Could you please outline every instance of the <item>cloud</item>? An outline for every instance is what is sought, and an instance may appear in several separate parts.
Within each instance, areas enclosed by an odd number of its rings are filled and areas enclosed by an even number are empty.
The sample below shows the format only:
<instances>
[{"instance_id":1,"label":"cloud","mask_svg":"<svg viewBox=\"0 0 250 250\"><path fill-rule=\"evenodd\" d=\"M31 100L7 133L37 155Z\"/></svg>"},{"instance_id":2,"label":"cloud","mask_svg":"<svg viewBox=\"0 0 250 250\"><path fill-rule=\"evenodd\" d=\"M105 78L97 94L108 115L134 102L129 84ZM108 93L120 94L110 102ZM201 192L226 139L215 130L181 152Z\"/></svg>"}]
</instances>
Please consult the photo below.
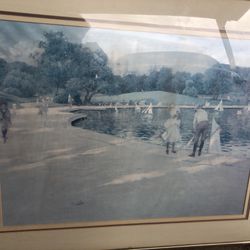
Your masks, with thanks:
<instances>
[{"instance_id":1,"label":"cloud","mask_svg":"<svg viewBox=\"0 0 250 250\"><path fill-rule=\"evenodd\" d=\"M128 54L139 52L180 51L185 52L194 52L210 56L222 63L228 63L228 59L226 53L222 40L219 38L199 37L191 36L142 32L123 31L103 29L66 26L25 23L9 21L0 21L0 30L1 34L0 41L0 57L10 61L24 61L28 63L33 63L30 54L38 51L38 41L43 40L43 32L54 31L62 31L69 41L76 43L95 42L99 45L113 62L119 58ZM250 67L250 62L246 56L250 54L249 41L241 40L230 40L237 65Z\"/></svg>"},{"instance_id":2,"label":"cloud","mask_svg":"<svg viewBox=\"0 0 250 250\"><path fill-rule=\"evenodd\" d=\"M7 21L0 21L0 30L1 34L0 39L0 56L8 61L23 61L29 63L33 63L33 61L29 54L36 52L34 51L39 51L38 46L38 42L44 39L43 32L55 31L53 32L60 31L64 33L68 40L76 43L80 43L82 39L88 30L88 28L76 27L55 25L39 24L19 22Z\"/></svg>"},{"instance_id":3,"label":"cloud","mask_svg":"<svg viewBox=\"0 0 250 250\"><path fill-rule=\"evenodd\" d=\"M37 54L41 53L42 50L38 48L38 44L33 42L23 41L18 41L14 46L9 49L8 58L9 61L21 61L25 62L29 64L33 64L35 63L33 57L32 59L31 54Z\"/></svg>"},{"instance_id":4,"label":"cloud","mask_svg":"<svg viewBox=\"0 0 250 250\"><path fill-rule=\"evenodd\" d=\"M206 55L211 56L215 59L223 63L228 63L228 61L222 40L218 38L199 37L191 36L178 35L164 34L141 32L117 31L101 29L91 29L84 38L81 42L97 42L102 49L111 57L111 61L115 61L119 58L129 54L143 52L159 52L163 51L165 52L169 51L190 52L198 53Z\"/></svg>"}]
</instances>

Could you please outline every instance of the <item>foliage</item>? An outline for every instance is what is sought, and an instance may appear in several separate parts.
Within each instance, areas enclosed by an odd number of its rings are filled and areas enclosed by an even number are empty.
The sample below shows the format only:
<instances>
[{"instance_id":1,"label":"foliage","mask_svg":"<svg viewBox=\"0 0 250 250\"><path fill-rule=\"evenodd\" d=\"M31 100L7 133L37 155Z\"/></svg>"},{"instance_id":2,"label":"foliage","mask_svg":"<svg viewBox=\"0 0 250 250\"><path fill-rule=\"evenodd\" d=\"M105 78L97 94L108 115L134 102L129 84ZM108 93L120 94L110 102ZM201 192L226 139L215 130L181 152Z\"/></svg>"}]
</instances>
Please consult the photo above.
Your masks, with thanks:
<instances>
[{"instance_id":1,"label":"foliage","mask_svg":"<svg viewBox=\"0 0 250 250\"><path fill-rule=\"evenodd\" d=\"M8 70L8 65L7 61L3 60L5 59L0 58L0 87L2 83L7 74Z\"/></svg>"},{"instance_id":2,"label":"foliage","mask_svg":"<svg viewBox=\"0 0 250 250\"><path fill-rule=\"evenodd\" d=\"M62 32L45 32L44 35L45 40L39 42L39 48L43 49L43 51L39 58L37 58L37 65L40 70L40 74L41 78L45 78L44 82L56 88L56 95L60 87L61 88L65 88L64 87L67 81L70 77L69 74L71 74L71 64L74 53L76 53L72 44L67 41Z\"/></svg>"},{"instance_id":3,"label":"foliage","mask_svg":"<svg viewBox=\"0 0 250 250\"><path fill-rule=\"evenodd\" d=\"M122 87L124 84L124 82L123 77L116 75L114 75L113 78L113 82L112 87L111 85L108 91L108 94L111 95L117 95L122 93Z\"/></svg>"},{"instance_id":4,"label":"foliage","mask_svg":"<svg viewBox=\"0 0 250 250\"><path fill-rule=\"evenodd\" d=\"M197 91L199 94L203 94L207 91L206 90L205 75L201 73L197 73L193 75L192 76L193 86Z\"/></svg>"},{"instance_id":5,"label":"foliage","mask_svg":"<svg viewBox=\"0 0 250 250\"><path fill-rule=\"evenodd\" d=\"M64 89L60 89L62 90L58 90L57 94L54 96L54 102L62 104L67 104L68 100L68 91Z\"/></svg>"},{"instance_id":6,"label":"foliage","mask_svg":"<svg viewBox=\"0 0 250 250\"><path fill-rule=\"evenodd\" d=\"M171 69L169 68L161 68L158 75L158 79L156 84L157 88L157 90L168 91L170 91L170 93L173 89L172 80L174 77Z\"/></svg>"},{"instance_id":7,"label":"foliage","mask_svg":"<svg viewBox=\"0 0 250 250\"><path fill-rule=\"evenodd\" d=\"M194 86L194 82L191 80L187 80L185 84L186 86L182 93L182 94L190 96L195 97L198 95L198 91L197 90Z\"/></svg>"},{"instance_id":8,"label":"foliage","mask_svg":"<svg viewBox=\"0 0 250 250\"><path fill-rule=\"evenodd\" d=\"M13 70L9 71L2 84L3 91L9 94L13 94L20 97L33 97L36 92L36 84L32 75L25 72L17 69L11 69Z\"/></svg>"},{"instance_id":9,"label":"foliage","mask_svg":"<svg viewBox=\"0 0 250 250\"><path fill-rule=\"evenodd\" d=\"M114 75L108 65L108 57L98 45L77 44L69 41L62 32L45 32L43 40L39 42L38 49L39 53L32 57L36 61L36 65L32 66L22 62L15 62L9 63L0 57L0 91L22 97L31 97L37 95L55 94L55 102L66 103L69 93L73 98L76 104L87 104L91 103L92 97L98 93L109 95L116 95L126 93L148 91L163 91L182 94L190 96L205 95L210 95L216 99L221 95L230 92L235 85L239 86L244 89L245 93L249 93L250 72L249 68L237 67L233 70L227 65L221 64L215 65L203 73L192 74L188 72L173 72L171 68L163 67L160 69L153 69L146 75L139 75L135 73L131 73L123 76Z\"/></svg>"},{"instance_id":10,"label":"foliage","mask_svg":"<svg viewBox=\"0 0 250 250\"><path fill-rule=\"evenodd\" d=\"M207 94L212 95L214 99L218 99L218 97L222 94L229 93L232 88L233 83L232 79L232 75L231 71L224 69L222 65L218 64L216 64L216 65L206 71L206 78L207 86L205 94Z\"/></svg>"},{"instance_id":11,"label":"foliage","mask_svg":"<svg viewBox=\"0 0 250 250\"><path fill-rule=\"evenodd\" d=\"M176 72L172 81L172 90L171 92L177 93L181 94L183 91L186 85L185 85L187 80L191 79L191 74L186 72Z\"/></svg>"},{"instance_id":12,"label":"foliage","mask_svg":"<svg viewBox=\"0 0 250 250\"><path fill-rule=\"evenodd\" d=\"M146 91L150 91L150 90L152 91L157 90L157 86L156 84L158 80L158 72L156 70L152 70L145 80L144 85L144 90Z\"/></svg>"},{"instance_id":13,"label":"foliage","mask_svg":"<svg viewBox=\"0 0 250 250\"><path fill-rule=\"evenodd\" d=\"M72 43L67 40L62 32L49 32L44 34L45 40L40 42L39 47L43 49L44 51L38 61L38 67L40 68L48 82L56 88L56 95L60 87L68 89L70 84L73 84L74 91L79 95L84 95L84 103L86 104L90 103L91 99L96 93L105 92L110 84L112 83L112 73L107 64L108 60L106 54L99 49L93 51L89 48L81 45Z\"/></svg>"}]
</instances>

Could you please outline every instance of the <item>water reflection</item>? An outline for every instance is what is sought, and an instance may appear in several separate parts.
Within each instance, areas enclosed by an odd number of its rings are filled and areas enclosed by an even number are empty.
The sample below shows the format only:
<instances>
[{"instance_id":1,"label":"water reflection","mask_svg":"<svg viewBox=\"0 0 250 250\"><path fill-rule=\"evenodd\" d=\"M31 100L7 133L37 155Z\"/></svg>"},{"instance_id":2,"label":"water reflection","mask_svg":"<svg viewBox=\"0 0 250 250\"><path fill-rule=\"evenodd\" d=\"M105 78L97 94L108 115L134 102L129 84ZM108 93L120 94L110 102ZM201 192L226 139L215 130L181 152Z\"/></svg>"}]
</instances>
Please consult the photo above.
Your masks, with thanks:
<instances>
[{"instance_id":1,"label":"water reflection","mask_svg":"<svg viewBox=\"0 0 250 250\"><path fill-rule=\"evenodd\" d=\"M163 144L163 143L160 137L164 130L164 123L170 116L168 109L160 108L154 108L153 114L145 114L136 112L134 109L121 109L117 112L112 109L97 111L84 111L87 115L87 119L82 121L76 122L75 126L96 131L102 133L113 135L123 138L129 138L138 139L156 144ZM233 109L227 109L219 113L215 113L215 111L210 109L208 112L210 124L210 130L211 128L212 117L215 117L221 127L221 146L223 152L230 152L234 151L238 153L240 152L246 154L249 152L250 146L250 135L249 130L243 127L247 125L237 116L237 110ZM181 109L181 135L182 139L179 145L186 145L193 135L192 128L194 113L194 109Z\"/></svg>"}]
</instances>

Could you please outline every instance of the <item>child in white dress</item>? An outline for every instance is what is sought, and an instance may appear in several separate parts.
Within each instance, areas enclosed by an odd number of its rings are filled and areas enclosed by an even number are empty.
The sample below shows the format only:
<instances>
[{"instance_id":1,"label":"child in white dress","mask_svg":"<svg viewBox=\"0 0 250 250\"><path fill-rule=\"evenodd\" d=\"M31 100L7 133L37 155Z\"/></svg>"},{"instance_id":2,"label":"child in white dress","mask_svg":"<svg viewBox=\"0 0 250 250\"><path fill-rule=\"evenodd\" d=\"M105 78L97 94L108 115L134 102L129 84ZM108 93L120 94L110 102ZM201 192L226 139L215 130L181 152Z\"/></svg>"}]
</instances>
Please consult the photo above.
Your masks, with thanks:
<instances>
[{"instance_id":1,"label":"child in white dress","mask_svg":"<svg viewBox=\"0 0 250 250\"><path fill-rule=\"evenodd\" d=\"M164 126L166 130L163 134L162 136L164 140L166 143L166 154L169 154L169 150L170 144L172 145L172 149L171 151L172 153L176 153L175 146L176 142L180 140L181 136L180 135L180 120L178 114L175 112L170 112L170 117L164 124Z\"/></svg>"}]
</instances>

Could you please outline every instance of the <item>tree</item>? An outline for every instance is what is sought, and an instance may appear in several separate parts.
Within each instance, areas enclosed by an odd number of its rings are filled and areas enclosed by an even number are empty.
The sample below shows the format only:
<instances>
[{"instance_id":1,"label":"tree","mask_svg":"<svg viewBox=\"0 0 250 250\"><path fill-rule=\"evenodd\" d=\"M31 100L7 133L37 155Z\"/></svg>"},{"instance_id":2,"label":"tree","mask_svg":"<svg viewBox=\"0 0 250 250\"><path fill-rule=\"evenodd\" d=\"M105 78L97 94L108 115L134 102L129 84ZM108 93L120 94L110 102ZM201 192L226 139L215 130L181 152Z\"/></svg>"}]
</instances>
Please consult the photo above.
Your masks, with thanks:
<instances>
[{"instance_id":1,"label":"tree","mask_svg":"<svg viewBox=\"0 0 250 250\"><path fill-rule=\"evenodd\" d=\"M35 77L36 71L36 67L29 65L24 62L11 62L13 63L8 63L7 65L4 63L7 73L4 78L1 85L1 90L6 93L14 95L21 97L33 97L36 92L37 86Z\"/></svg>"},{"instance_id":2,"label":"tree","mask_svg":"<svg viewBox=\"0 0 250 250\"><path fill-rule=\"evenodd\" d=\"M33 97L36 92L36 84L32 75L22 71L16 69L12 69L14 70L9 71L3 82L2 87L3 91L6 93L14 95L21 97Z\"/></svg>"},{"instance_id":3,"label":"tree","mask_svg":"<svg viewBox=\"0 0 250 250\"><path fill-rule=\"evenodd\" d=\"M40 41L39 46L40 49L43 49L43 51L37 59L38 67L40 70L40 79L42 79L42 82L48 85L54 86L56 89L56 94L60 88L64 88L67 81L70 78L71 68L69 65L72 61L72 57L74 53L74 48L73 44L69 43L62 32L45 32L44 35L45 41Z\"/></svg>"},{"instance_id":4,"label":"tree","mask_svg":"<svg viewBox=\"0 0 250 250\"><path fill-rule=\"evenodd\" d=\"M106 54L96 53L84 48L79 51L79 56L84 59L78 64L74 66L75 70L74 77L78 79L78 85L84 96L83 104L89 104L93 96L98 93L108 94L112 86L113 80L113 75L111 69L107 65L107 61Z\"/></svg>"},{"instance_id":5,"label":"tree","mask_svg":"<svg viewBox=\"0 0 250 250\"><path fill-rule=\"evenodd\" d=\"M233 83L232 76L232 72L226 69L220 64L216 64L205 72L205 76L207 84L207 87L206 94L208 94L212 95L214 99L218 99L218 97L222 94L228 93L232 89Z\"/></svg>"},{"instance_id":6,"label":"tree","mask_svg":"<svg viewBox=\"0 0 250 250\"><path fill-rule=\"evenodd\" d=\"M137 87L136 88L138 92L140 92L144 90L145 81L147 78L148 77L144 74L137 77L137 84L136 82Z\"/></svg>"},{"instance_id":7,"label":"tree","mask_svg":"<svg viewBox=\"0 0 250 250\"><path fill-rule=\"evenodd\" d=\"M0 58L0 87L4 79L7 74L8 70L8 64L4 59Z\"/></svg>"},{"instance_id":8,"label":"tree","mask_svg":"<svg viewBox=\"0 0 250 250\"><path fill-rule=\"evenodd\" d=\"M169 92L173 91L172 85L171 83L173 78L173 74L171 69L169 68L161 68L159 72L157 84L157 90L167 91Z\"/></svg>"},{"instance_id":9,"label":"tree","mask_svg":"<svg viewBox=\"0 0 250 250\"><path fill-rule=\"evenodd\" d=\"M204 77L205 78L204 74L200 73L195 73L197 74L192 75L193 87L195 87L199 94L203 94L205 93L205 89L206 85L205 86L205 81Z\"/></svg>"},{"instance_id":10,"label":"tree","mask_svg":"<svg viewBox=\"0 0 250 250\"><path fill-rule=\"evenodd\" d=\"M178 93L182 93L186 86L186 82L187 80L191 80L191 74L186 72L176 72L176 73L173 78L172 83L171 92Z\"/></svg>"},{"instance_id":11,"label":"tree","mask_svg":"<svg viewBox=\"0 0 250 250\"><path fill-rule=\"evenodd\" d=\"M55 87L55 95L57 95L60 88L64 89L69 87L70 84L74 83L83 96L84 104L87 104L91 102L91 98L97 93L104 93L108 91L108 85L112 84L113 75L110 69L107 65L108 59L105 53L100 49L91 50L91 49L83 45L69 42L62 32L48 32L44 34L45 40L40 42L39 47L44 51L38 59L38 66L42 75L40 76L46 78L42 82Z\"/></svg>"},{"instance_id":12,"label":"tree","mask_svg":"<svg viewBox=\"0 0 250 250\"><path fill-rule=\"evenodd\" d=\"M157 90L157 84L159 73L158 71L154 70L152 70L145 80L144 83L144 90L147 91L152 91Z\"/></svg>"},{"instance_id":13,"label":"tree","mask_svg":"<svg viewBox=\"0 0 250 250\"><path fill-rule=\"evenodd\" d=\"M134 74L128 74L123 77L123 84L121 85L122 89L121 92L124 93L128 93L132 92L141 91L139 90L137 85L139 77L138 77Z\"/></svg>"},{"instance_id":14,"label":"tree","mask_svg":"<svg viewBox=\"0 0 250 250\"><path fill-rule=\"evenodd\" d=\"M186 86L182 93L182 94L190 96L195 97L198 95L198 91L197 90L194 86L194 82L191 80L187 80L185 84Z\"/></svg>"},{"instance_id":15,"label":"tree","mask_svg":"<svg viewBox=\"0 0 250 250\"><path fill-rule=\"evenodd\" d=\"M108 90L108 94L111 95L118 95L122 93L122 86L126 85L123 82L123 77L118 75L114 75L113 77L113 81L111 82L113 82L112 87L110 84L110 88Z\"/></svg>"}]
</instances>

